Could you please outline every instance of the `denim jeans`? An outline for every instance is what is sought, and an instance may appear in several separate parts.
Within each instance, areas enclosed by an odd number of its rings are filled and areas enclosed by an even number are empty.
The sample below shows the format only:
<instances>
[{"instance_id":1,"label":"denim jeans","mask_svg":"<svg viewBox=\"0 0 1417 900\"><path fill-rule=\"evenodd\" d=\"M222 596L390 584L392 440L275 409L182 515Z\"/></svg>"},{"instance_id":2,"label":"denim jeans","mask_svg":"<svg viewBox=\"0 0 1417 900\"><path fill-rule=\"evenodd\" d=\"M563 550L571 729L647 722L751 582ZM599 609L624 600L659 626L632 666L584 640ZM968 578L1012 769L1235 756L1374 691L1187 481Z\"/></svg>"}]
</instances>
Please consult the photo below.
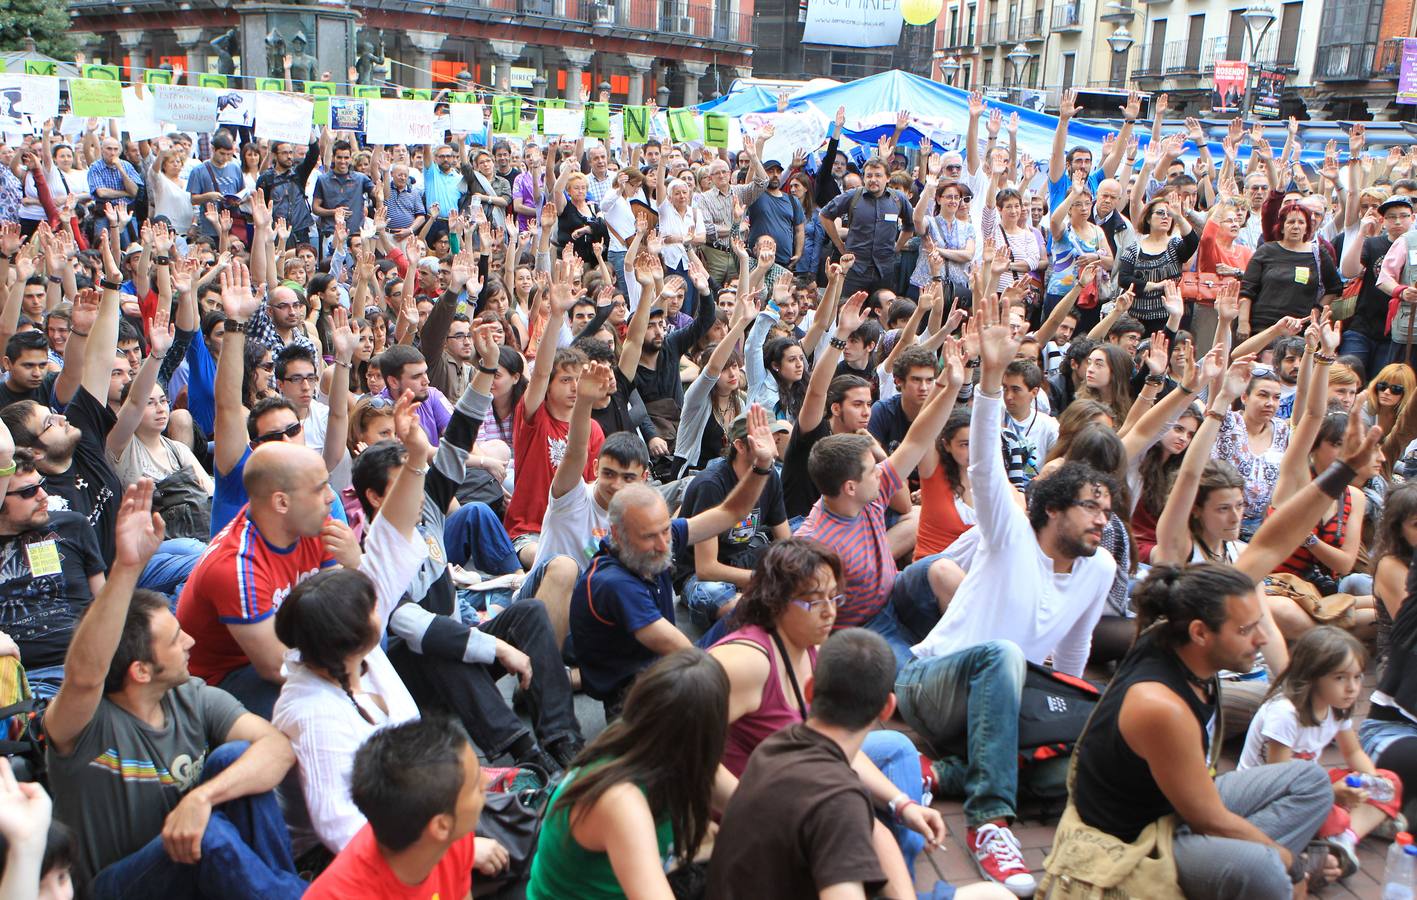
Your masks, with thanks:
<instances>
[{"instance_id":1,"label":"denim jeans","mask_svg":"<svg viewBox=\"0 0 1417 900\"><path fill-rule=\"evenodd\" d=\"M870 732L866 737L861 750L900 792L916 803L923 803L923 785L919 753L913 742L903 733L887 729L879 729ZM900 848L913 878L915 859L926 842L924 836L893 819L887 823Z\"/></svg>"},{"instance_id":2,"label":"denim jeans","mask_svg":"<svg viewBox=\"0 0 1417 900\"><path fill-rule=\"evenodd\" d=\"M694 624L702 630L709 630L719 618L719 610L733 599L738 592L738 587L732 583L715 581L703 581L694 576L690 576L684 586L683 597Z\"/></svg>"},{"instance_id":3,"label":"denim jeans","mask_svg":"<svg viewBox=\"0 0 1417 900\"><path fill-rule=\"evenodd\" d=\"M257 672L253 665L248 664L230 672L217 685L237 699L249 711L268 721L272 718L274 705L280 693L281 685L267 681Z\"/></svg>"},{"instance_id":4,"label":"denim jeans","mask_svg":"<svg viewBox=\"0 0 1417 900\"><path fill-rule=\"evenodd\" d=\"M176 538L163 541L143 571L137 586L153 590L168 596L174 611L177 598L208 544L189 538Z\"/></svg>"},{"instance_id":5,"label":"denim jeans","mask_svg":"<svg viewBox=\"0 0 1417 900\"><path fill-rule=\"evenodd\" d=\"M94 879L92 895L101 900L173 900L260 897L269 900L301 897L309 885L296 875L287 828L274 792L236 798L214 808L202 838L200 862L182 865L169 858L159 834L136 852L104 868ZM208 755L202 771L202 782L208 781L241 756L250 744L240 741L223 744Z\"/></svg>"},{"instance_id":6,"label":"denim jeans","mask_svg":"<svg viewBox=\"0 0 1417 900\"><path fill-rule=\"evenodd\" d=\"M392 643L387 655L420 707L435 706L450 710L459 717L475 745L491 760L501 755L529 732L504 699L496 683L508 673L499 663L479 664L414 653L404 642ZM571 686L543 604L537 599L519 600L476 628L508 643L530 657L533 674L531 686L525 693L534 732L543 745L563 737L581 737L574 711Z\"/></svg>"},{"instance_id":7,"label":"denim jeans","mask_svg":"<svg viewBox=\"0 0 1417 900\"><path fill-rule=\"evenodd\" d=\"M616 284L620 292L628 297L628 290L624 267L624 263L627 251L621 251L607 250L606 258L615 274Z\"/></svg>"},{"instance_id":8,"label":"denim jeans","mask_svg":"<svg viewBox=\"0 0 1417 900\"><path fill-rule=\"evenodd\" d=\"M1338 355L1356 355L1363 361L1367 376L1371 378L1378 370L1372 366L1375 352L1378 348L1380 342L1355 330L1346 329L1342 332Z\"/></svg>"},{"instance_id":9,"label":"denim jeans","mask_svg":"<svg viewBox=\"0 0 1417 900\"><path fill-rule=\"evenodd\" d=\"M912 659L897 676L895 690L902 716L909 725L929 741L940 753L963 742L967 758L965 813L969 827L1014 816L1018 781L1018 717L1026 666L1025 656L1018 646L1008 641L991 641L941 657Z\"/></svg>"},{"instance_id":10,"label":"denim jeans","mask_svg":"<svg viewBox=\"0 0 1417 900\"><path fill-rule=\"evenodd\" d=\"M511 541L508 537L500 519L484 502L470 502L462 506L445 520L443 536L448 562L466 568L471 562L471 568L494 576L520 571L521 565Z\"/></svg>"},{"instance_id":11,"label":"denim jeans","mask_svg":"<svg viewBox=\"0 0 1417 900\"><path fill-rule=\"evenodd\" d=\"M1326 818L1333 804L1332 788L1325 770L1312 761L1294 760L1223 774L1214 783L1224 806L1259 829L1295 856L1302 852ZM1180 887L1186 897L1203 897L1218 900L1277 900L1292 897L1292 886L1278 853L1273 847L1254 841L1194 834L1183 824L1178 830L1173 843Z\"/></svg>"},{"instance_id":12,"label":"denim jeans","mask_svg":"<svg viewBox=\"0 0 1417 900\"><path fill-rule=\"evenodd\" d=\"M1386 748L1398 740L1408 738L1417 738L1417 723L1390 721L1368 718L1357 727L1358 735L1362 749L1375 761Z\"/></svg>"}]
</instances>

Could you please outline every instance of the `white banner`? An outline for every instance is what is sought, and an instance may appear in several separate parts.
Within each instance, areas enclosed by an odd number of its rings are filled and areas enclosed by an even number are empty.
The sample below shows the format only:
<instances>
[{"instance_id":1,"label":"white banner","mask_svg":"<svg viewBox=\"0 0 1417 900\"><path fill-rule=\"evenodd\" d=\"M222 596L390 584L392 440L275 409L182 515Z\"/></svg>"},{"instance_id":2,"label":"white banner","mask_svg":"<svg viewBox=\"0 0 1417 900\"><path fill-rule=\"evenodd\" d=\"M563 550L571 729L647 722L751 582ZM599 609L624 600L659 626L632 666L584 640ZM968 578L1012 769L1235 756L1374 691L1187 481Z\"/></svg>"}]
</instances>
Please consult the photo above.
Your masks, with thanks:
<instances>
[{"instance_id":1,"label":"white banner","mask_svg":"<svg viewBox=\"0 0 1417 900\"><path fill-rule=\"evenodd\" d=\"M58 118L60 91L59 78L13 74L0 74L0 132L16 134L35 134L46 119Z\"/></svg>"},{"instance_id":2,"label":"white banner","mask_svg":"<svg viewBox=\"0 0 1417 900\"><path fill-rule=\"evenodd\" d=\"M367 106L366 121L366 139L369 144L381 145L392 144L429 144L441 142L442 133L436 130L433 102L387 99L370 99Z\"/></svg>"},{"instance_id":3,"label":"white banner","mask_svg":"<svg viewBox=\"0 0 1417 900\"><path fill-rule=\"evenodd\" d=\"M450 103L449 108L451 125L450 130L456 133L468 134L479 133L485 129L485 122L482 104L478 103Z\"/></svg>"},{"instance_id":4,"label":"white banner","mask_svg":"<svg viewBox=\"0 0 1417 900\"><path fill-rule=\"evenodd\" d=\"M184 131L211 132L217 128L217 101L222 91L217 89L177 85L156 85L151 88L154 99L157 120L172 124L176 129Z\"/></svg>"},{"instance_id":5,"label":"white banner","mask_svg":"<svg viewBox=\"0 0 1417 900\"><path fill-rule=\"evenodd\" d=\"M578 109L565 109L547 108L542 110L545 135L578 138L583 135L585 111Z\"/></svg>"},{"instance_id":6,"label":"white banner","mask_svg":"<svg viewBox=\"0 0 1417 900\"><path fill-rule=\"evenodd\" d=\"M251 127L254 123L257 91L247 91L225 90L219 93L217 106L219 123Z\"/></svg>"},{"instance_id":7,"label":"white banner","mask_svg":"<svg viewBox=\"0 0 1417 900\"><path fill-rule=\"evenodd\" d=\"M873 47L894 46L898 44L903 20L898 0L808 0L803 42L850 47Z\"/></svg>"},{"instance_id":8,"label":"white banner","mask_svg":"<svg viewBox=\"0 0 1417 900\"><path fill-rule=\"evenodd\" d=\"M314 105L312 99L275 92L255 92L255 136L269 140L306 144L310 141Z\"/></svg>"},{"instance_id":9,"label":"white banner","mask_svg":"<svg viewBox=\"0 0 1417 900\"><path fill-rule=\"evenodd\" d=\"M773 137L766 142L762 154L763 161L776 160L782 163L785 169L789 167L794 153L799 150L805 153L813 153L825 139L828 123L824 116L814 109L783 113L755 113L742 116L742 123L750 139L754 139L766 124L771 123L775 129Z\"/></svg>"},{"instance_id":10,"label":"white banner","mask_svg":"<svg viewBox=\"0 0 1417 900\"><path fill-rule=\"evenodd\" d=\"M140 96L136 86L126 86L122 88L124 107L123 129L128 133L130 139L135 141L150 140L163 134L162 124L156 115L153 92L145 87Z\"/></svg>"}]
</instances>

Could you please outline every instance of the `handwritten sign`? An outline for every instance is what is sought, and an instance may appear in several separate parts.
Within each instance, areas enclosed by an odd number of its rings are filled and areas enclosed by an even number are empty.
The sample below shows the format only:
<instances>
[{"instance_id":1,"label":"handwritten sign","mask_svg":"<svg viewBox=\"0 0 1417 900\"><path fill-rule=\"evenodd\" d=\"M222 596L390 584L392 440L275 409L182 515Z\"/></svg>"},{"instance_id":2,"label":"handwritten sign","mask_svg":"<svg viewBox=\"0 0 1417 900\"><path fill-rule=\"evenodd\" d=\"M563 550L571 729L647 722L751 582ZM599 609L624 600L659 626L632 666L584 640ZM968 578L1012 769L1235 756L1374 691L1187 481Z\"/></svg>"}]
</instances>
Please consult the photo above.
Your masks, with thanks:
<instances>
[{"instance_id":1,"label":"handwritten sign","mask_svg":"<svg viewBox=\"0 0 1417 900\"><path fill-rule=\"evenodd\" d=\"M74 114L84 117L111 118L123 117L124 113L122 85L118 82L99 79L69 79L70 107Z\"/></svg>"},{"instance_id":2,"label":"handwritten sign","mask_svg":"<svg viewBox=\"0 0 1417 900\"><path fill-rule=\"evenodd\" d=\"M442 132L436 126L433 103L429 101L379 99L367 101L365 137L369 144L428 144L442 141Z\"/></svg>"},{"instance_id":3,"label":"handwritten sign","mask_svg":"<svg viewBox=\"0 0 1417 900\"><path fill-rule=\"evenodd\" d=\"M314 101L298 96L265 92L256 94L255 105L255 136L269 140L305 144L310 140Z\"/></svg>"}]
</instances>

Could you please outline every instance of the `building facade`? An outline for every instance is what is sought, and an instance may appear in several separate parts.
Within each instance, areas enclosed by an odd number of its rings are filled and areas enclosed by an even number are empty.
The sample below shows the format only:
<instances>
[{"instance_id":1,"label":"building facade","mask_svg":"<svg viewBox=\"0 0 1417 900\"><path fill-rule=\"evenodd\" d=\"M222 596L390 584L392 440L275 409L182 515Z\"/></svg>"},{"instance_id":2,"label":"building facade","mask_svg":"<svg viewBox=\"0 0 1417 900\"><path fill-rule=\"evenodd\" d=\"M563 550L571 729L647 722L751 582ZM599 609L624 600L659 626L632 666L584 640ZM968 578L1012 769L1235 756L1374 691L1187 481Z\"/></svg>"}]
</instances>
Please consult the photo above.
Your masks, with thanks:
<instances>
[{"instance_id":1,"label":"building facade","mask_svg":"<svg viewBox=\"0 0 1417 900\"><path fill-rule=\"evenodd\" d=\"M614 102L691 105L727 89L733 79L752 71L754 0L366 0L335 0L333 6L353 10L359 48L378 47L390 81L409 87L453 87L465 71L475 83L540 96L579 100L583 90L593 95L608 83ZM193 72L217 71L217 52L210 43L241 23L243 7L222 0L70 0L73 29L91 58L135 69L171 64ZM260 5L272 14L322 16L327 4L300 6L271 3ZM266 59L241 58L237 49L237 74L266 76ZM347 82L346 72L331 72L333 81Z\"/></svg>"}]
</instances>

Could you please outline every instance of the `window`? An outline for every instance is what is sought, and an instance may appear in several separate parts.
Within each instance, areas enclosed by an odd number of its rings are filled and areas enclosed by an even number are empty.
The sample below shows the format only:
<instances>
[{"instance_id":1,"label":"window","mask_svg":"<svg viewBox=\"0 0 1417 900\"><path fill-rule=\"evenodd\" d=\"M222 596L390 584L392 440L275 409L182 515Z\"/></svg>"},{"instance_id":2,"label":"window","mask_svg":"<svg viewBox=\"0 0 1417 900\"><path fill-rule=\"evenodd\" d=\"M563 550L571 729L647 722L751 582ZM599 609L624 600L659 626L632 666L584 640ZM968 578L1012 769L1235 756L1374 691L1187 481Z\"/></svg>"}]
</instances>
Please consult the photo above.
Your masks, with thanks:
<instances>
[{"instance_id":1,"label":"window","mask_svg":"<svg viewBox=\"0 0 1417 900\"><path fill-rule=\"evenodd\" d=\"M1296 62L1302 12L1302 1L1283 4L1277 50L1274 61L1277 65L1292 66Z\"/></svg>"},{"instance_id":2,"label":"window","mask_svg":"<svg viewBox=\"0 0 1417 900\"><path fill-rule=\"evenodd\" d=\"M964 46L975 46L975 40L976 14L976 6L972 4L968 6L966 18L967 35L963 43Z\"/></svg>"},{"instance_id":3,"label":"window","mask_svg":"<svg viewBox=\"0 0 1417 900\"><path fill-rule=\"evenodd\" d=\"M959 46L959 10L957 6L950 9L949 23L946 35L945 46Z\"/></svg>"},{"instance_id":4,"label":"window","mask_svg":"<svg viewBox=\"0 0 1417 900\"><path fill-rule=\"evenodd\" d=\"M1165 44L1166 30L1166 21L1163 17L1152 22L1151 38L1148 51L1149 55L1146 67L1148 71L1157 72L1162 70L1163 53Z\"/></svg>"},{"instance_id":5,"label":"window","mask_svg":"<svg viewBox=\"0 0 1417 900\"><path fill-rule=\"evenodd\" d=\"M1242 14L1244 10L1232 10L1230 16L1226 49L1224 60L1237 61L1245 58L1246 27Z\"/></svg>"},{"instance_id":6,"label":"window","mask_svg":"<svg viewBox=\"0 0 1417 900\"><path fill-rule=\"evenodd\" d=\"M1201 13L1190 16L1186 50L1185 65L1186 71L1199 72L1203 41L1205 14Z\"/></svg>"},{"instance_id":7,"label":"window","mask_svg":"<svg viewBox=\"0 0 1417 900\"><path fill-rule=\"evenodd\" d=\"M994 82L993 77L993 59L986 59L983 63L983 85L992 86Z\"/></svg>"},{"instance_id":8,"label":"window","mask_svg":"<svg viewBox=\"0 0 1417 900\"><path fill-rule=\"evenodd\" d=\"M1063 64L1061 84L1064 89L1069 89L1073 87L1073 82L1075 70L1076 53L1063 53Z\"/></svg>"}]
</instances>

